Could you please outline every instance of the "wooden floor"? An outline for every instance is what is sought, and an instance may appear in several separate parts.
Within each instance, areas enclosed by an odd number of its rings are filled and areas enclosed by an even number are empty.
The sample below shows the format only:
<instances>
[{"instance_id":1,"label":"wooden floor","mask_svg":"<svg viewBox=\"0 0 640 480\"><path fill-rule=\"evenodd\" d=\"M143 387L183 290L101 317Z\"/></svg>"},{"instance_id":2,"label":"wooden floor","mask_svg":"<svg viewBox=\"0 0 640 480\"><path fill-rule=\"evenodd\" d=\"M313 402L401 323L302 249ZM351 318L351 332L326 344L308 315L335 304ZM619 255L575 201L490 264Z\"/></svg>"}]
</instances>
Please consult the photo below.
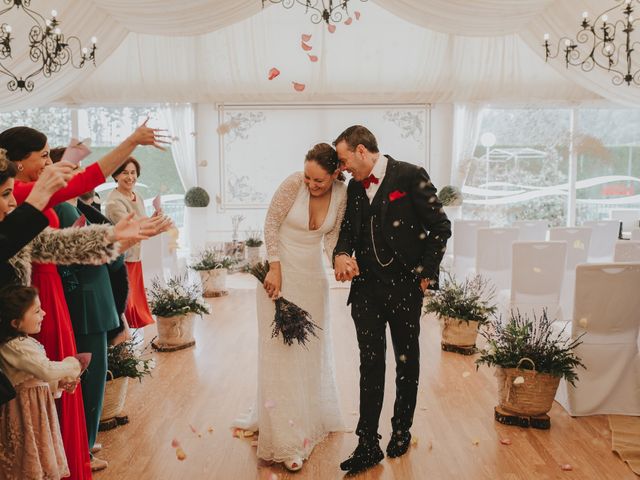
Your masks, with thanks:
<instances>
[{"instance_id":1,"label":"wooden floor","mask_svg":"<svg viewBox=\"0 0 640 480\"><path fill-rule=\"evenodd\" d=\"M344 477L338 464L350 454L358 441L353 432L334 434L315 450L301 472L291 474L278 465L259 464L249 439L233 438L229 426L232 420L250 406L255 393L256 373L256 347L255 292L249 289L231 289L229 296L211 299L212 314L199 321L196 330L197 346L191 349L172 353L154 353L157 365L152 378L132 383L125 408L131 423L98 435L105 448L98 456L109 462L109 469L94 475L96 479L140 480L261 479L335 479ZM493 410L498 395L493 370L484 367L476 372L474 358L440 351L438 324L432 317L422 319L421 350L421 374L418 402L412 434L419 440L404 457L393 460L385 459L381 464L357 477L364 480L459 479L613 479L620 480L637 478L610 449L610 433L606 416L572 418L556 403L550 413L552 428L546 431L504 426L493 421ZM332 323L341 404L349 429L357 424L358 394L358 351L352 321L346 306L347 289L331 289ZM385 400L381 420L382 448L388 442L394 391L393 380L394 362L389 350ZM171 445L173 439L178 439L188 457L179 462ZM156 333L151 325L144 334L148 342ZM561 464L572 464L573 471L561 471ZM511 439L512 445L501 445L500 439ZM241 286L251 285L238 274Z\"/></svg>"}]
</instances>

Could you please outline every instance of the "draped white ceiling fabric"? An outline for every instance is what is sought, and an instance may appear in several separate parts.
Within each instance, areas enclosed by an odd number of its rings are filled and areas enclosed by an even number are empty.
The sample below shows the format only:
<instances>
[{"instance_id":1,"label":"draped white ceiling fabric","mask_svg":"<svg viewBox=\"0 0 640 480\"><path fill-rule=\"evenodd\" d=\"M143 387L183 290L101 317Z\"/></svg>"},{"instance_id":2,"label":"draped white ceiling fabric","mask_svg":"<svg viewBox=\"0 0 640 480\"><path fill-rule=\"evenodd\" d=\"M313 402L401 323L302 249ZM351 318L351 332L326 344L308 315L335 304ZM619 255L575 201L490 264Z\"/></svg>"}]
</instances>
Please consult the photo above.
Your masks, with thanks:
<instances>
[{"instance_id":1,"label":"draped white ceiling fabric","mask_svg":"<svg viewBox=\"0 0 640 480\"><path fill-rule=\"evenodd\" d=\"M0 76L0 109L5 110L56 103L85 104L161 102L291 103L302 102L393 102L416 103L428 102L483 103L512 102L570 102L603 98L627 105L640 106L640 88L612 85L607 72L567 70L559 59L545 64L541 44L545 31L554 39L577 32L582 10L600 12L616 0L379 0L350 2L350 11L359 10L362 16L348 25L340 24L332 35L324 25L313 25L300 5L288 11L278 4L262 10L260 0L34 0L30 6L41 13L57 8L64 33L78 35L85 43L93 35L98 36L98 66L78 70L68 67L48 79L37 77L33 93L12 93L3 88L6 77ZM11 22L16 44L25 39L28 25L24 18ZM314 64L300 46L300 34L313 34L309 44L318 59ZM25 51L15 53L11 70L23 71L30 62ZM267 71L276 66L282 74L269 82ZM293 81L307 85L303 93L293 90Z\"/></svg>"}]
</instances>

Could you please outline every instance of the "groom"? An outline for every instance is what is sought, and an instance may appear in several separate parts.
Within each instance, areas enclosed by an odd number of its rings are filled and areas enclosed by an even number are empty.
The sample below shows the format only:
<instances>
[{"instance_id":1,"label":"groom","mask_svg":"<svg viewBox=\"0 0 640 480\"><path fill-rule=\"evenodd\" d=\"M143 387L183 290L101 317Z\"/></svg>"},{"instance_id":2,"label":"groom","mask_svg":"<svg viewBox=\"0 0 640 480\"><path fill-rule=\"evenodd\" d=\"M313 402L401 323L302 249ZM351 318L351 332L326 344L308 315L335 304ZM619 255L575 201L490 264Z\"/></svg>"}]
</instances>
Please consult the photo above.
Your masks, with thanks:
<instances>
[{"instance_id":1,"label":"groom","mask_svg":"<svg viewBox=\"0 0 640 480\"><path fill-rule=\"evenodd\" d=\"M437 289L439 267L447 241L451 234L451 226L436 195L436 190L424 169L379 153L376 138L367 128L356 124L345 130L334 142L342 170L348 171L353 177L348 186L346 211L337 244L333 254L336 280L341 281L353 280L348 301L355 325L360 353L360 416L356 432L360 442L350 458L341 463L341 469L353 474L374 466L385 457L379 445L378 425L384 394L386 338L386 325L389 324L396 363L396 394L391 437L386 450L389 457L399 457L407 451L411 438L410 430L415 409L419 374L419 336L421 311L424 292L428 289Z\"/></svg>"}]
</instances>

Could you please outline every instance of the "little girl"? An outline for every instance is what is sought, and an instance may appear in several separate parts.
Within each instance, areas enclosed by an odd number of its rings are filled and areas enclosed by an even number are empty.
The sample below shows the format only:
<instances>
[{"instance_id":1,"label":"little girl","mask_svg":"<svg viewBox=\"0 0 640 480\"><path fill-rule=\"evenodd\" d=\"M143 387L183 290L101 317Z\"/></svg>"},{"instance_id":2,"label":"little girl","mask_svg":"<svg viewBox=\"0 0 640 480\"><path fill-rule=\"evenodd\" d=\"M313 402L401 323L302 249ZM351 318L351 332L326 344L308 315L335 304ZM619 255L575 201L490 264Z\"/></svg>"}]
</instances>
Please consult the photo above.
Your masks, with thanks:
<instances>
[{"instance_id":1,"label":"little girl","mask_svg":"<svg viewBox=\"0 0 640 480\"><path fill-rule=\"evenodd\" d=\"M57 362L47 359L43 345L30 336L39 333L45 313L41 308L37 290L33 287L9 286L0 290L0 367L10 380L17 392L17 397L0 407L0 480L59 479L70 475L63 447L53 395L61 394L60 388L70 391L77 385L83 365L77 358L69 357Z\"/></svg>"}]
</instances>

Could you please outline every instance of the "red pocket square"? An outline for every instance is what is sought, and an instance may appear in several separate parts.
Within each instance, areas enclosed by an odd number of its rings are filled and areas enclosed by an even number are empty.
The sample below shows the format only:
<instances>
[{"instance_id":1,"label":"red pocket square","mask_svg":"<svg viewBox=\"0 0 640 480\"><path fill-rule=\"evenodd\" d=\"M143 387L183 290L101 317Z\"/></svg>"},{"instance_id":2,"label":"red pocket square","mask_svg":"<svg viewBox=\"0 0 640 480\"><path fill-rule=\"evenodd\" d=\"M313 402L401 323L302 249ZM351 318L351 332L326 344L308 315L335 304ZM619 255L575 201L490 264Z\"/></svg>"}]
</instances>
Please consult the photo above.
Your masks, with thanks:
<instances>
[{"instance_id":1,"label":"red pocket square","mask_svg":"<svg viewBox=\"0 0 640 480\"><path fill-rule=\"evenodd\" d=\"M403 197L407 195L407 194L408 193L397 190L390 193L389 196L390 201L392 202Z\"/></svg>"}]
</instances>

